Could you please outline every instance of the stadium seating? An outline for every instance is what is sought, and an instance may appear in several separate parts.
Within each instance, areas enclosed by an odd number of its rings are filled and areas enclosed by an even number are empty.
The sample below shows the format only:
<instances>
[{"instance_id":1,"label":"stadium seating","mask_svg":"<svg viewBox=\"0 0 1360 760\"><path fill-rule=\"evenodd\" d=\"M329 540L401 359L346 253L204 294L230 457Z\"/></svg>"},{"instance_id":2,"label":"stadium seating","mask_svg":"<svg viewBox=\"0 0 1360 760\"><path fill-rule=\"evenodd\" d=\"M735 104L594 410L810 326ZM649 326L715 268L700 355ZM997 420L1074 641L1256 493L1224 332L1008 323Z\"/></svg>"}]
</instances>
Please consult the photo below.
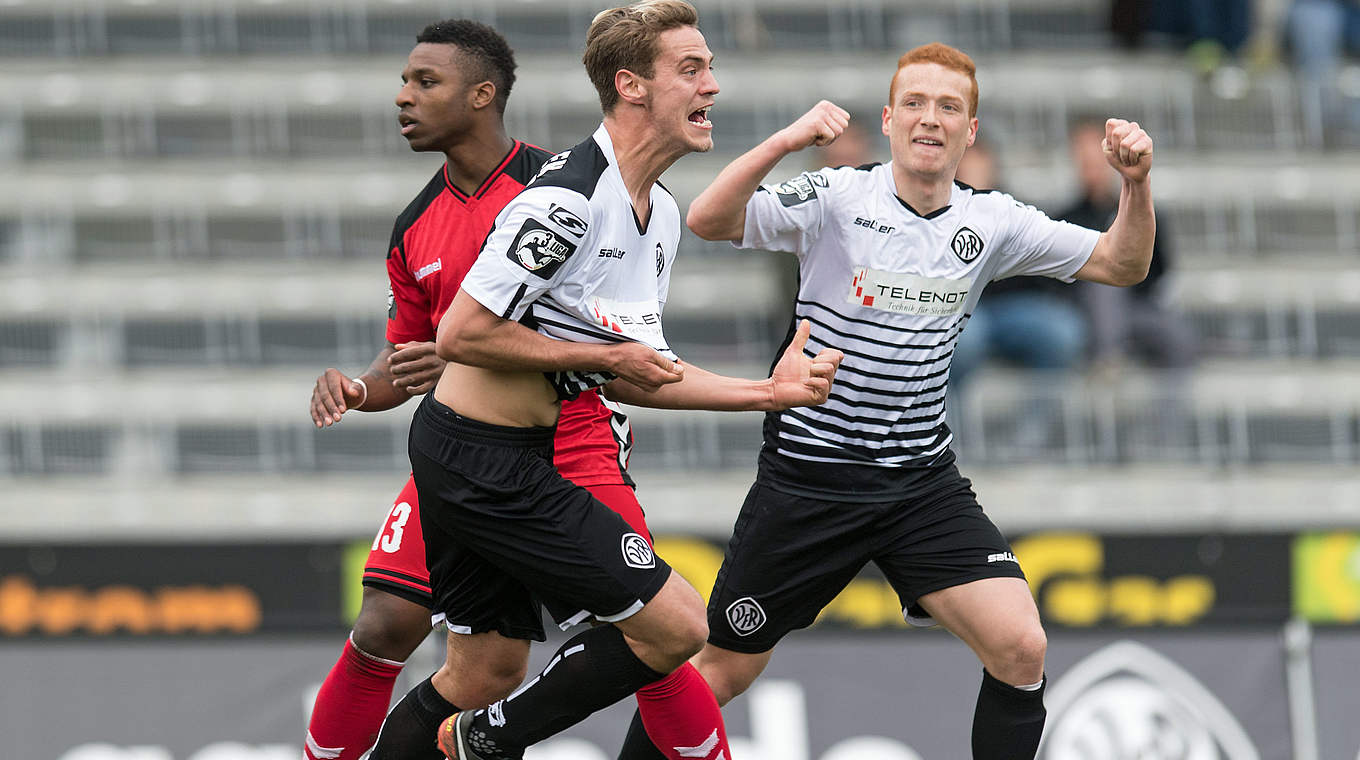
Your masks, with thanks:
<instances>
[{"instance_id":1,"label":"stadium seating","mask_svg":"<svg viewBox=\"0 0 1360 760\"><path fill-rule=\"evenodd\" d=\"M432 156L412 155L393 127L397 74L416 31L444 11L384 0L342 2L210 0L176 6L115 0L10 0L0 14L0 394L0 487L17 501L51 506L19 520L18 532L117 531L140 521L172 532L300 530L367 532L404 473L407 409L313 430L304 408L314 377L328 365L357 372L381 346L385 254L393 218L439 164ZM1077 113L1120 113L1140 118L1158 140L1155 186L1179 252L1171 296L1200 334L1205 361L1185 377L1142 370L1042 384L1011 370L987 371L954 417L960 450L992 509L1016 526L1121 523L1131 509L1171 522L1271 524L1267 501L1290 492L1315 523L1343 519L1360 486L1360 392L1352 381L1360 361L1360 156L1323 144L1290 72L1281 68L1237 79L1202 80L1172 52L1114 55L1103 31L1105 4L1086 0L980 0L915 4L764 0L700 4L723 90L714 113L718 149L675 166L663 180L685 205L729 159L826 96L873 124L897 53L916 42L942 38L979 53L983 133L1000 148L1008 189L1043 208L1056 208L1073 191L1064 126ZM751 376L763 373L785 329L790 306L777 258L685 238L666 320L670 340L695 363ZM759 446L759 416L638 412L635 463L658 524L721 532L735 510ZM507 118L512 133L548 147L567 148L598 122L598 104L575 62L582 32L598 3L460 2L457 11L497 24L516 46L522 62ZM1215 485L1221 490L1203 510L1177 510L1169 495ZM693 493L707 506L697 512L669 511ZM1117 482L1126 502L1110 505L1098 494ZM1034 407L1053 411L1037 429L1023 421ZM779 174L807 168L797 156Z\"/></svg>"}]
</instances>

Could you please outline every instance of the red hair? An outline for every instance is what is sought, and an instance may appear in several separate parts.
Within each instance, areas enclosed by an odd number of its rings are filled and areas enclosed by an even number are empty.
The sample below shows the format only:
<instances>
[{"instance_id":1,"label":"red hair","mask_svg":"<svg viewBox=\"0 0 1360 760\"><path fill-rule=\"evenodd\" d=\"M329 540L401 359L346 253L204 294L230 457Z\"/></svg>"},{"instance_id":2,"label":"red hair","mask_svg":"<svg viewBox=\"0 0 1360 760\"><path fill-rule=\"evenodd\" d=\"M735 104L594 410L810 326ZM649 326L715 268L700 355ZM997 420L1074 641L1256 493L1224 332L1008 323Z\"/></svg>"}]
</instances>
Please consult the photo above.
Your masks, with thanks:
<instances>
[{"instance_id":1,"label":"red hair","mask_svg":"<svg viewBox=\"0 0 1360 760\"><path fill-rule=\"evenodd\" d=\"M940 43L930 43L910 50L899 58L897 68L890 83L889 104L893 101L897 74L905 67L913 64L932 63L967 76L972 86L972 91L968 97L969 117L977 115L979 92L976 77L976 66L971 57L956 48Z\"/></svg>"}]
</instances>

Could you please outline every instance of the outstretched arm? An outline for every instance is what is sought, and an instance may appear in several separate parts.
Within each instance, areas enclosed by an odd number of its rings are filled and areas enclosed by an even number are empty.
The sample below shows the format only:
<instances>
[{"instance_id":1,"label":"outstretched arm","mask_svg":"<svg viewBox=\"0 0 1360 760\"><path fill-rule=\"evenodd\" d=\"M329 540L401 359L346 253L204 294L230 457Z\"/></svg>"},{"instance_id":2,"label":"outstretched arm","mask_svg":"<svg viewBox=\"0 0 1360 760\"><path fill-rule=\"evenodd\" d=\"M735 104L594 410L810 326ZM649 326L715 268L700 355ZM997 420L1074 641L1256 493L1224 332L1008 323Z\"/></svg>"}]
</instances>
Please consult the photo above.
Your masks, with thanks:
<instances>
[{"instance_id":1,"label":"outstretched arm","mask_svg":"<svg viewBox=\"0 0 1360 760\"><path fill-rule=\"evenodd\" d=\"M1152 162L1153 144L1151 139L1137 123L1116 119L1106 121L1105 152L1108 163L1121 175L1122 184L1117 214L1108 231L1102 233L1088 261L1075 275L1078 279L1116 286L1130 286L1142 281L1147 275L1152 257L1156 228L1149 174Z\"/></svg>"},{"instance_id":2,"label":"outstretched arm","mask_svg":"<svg viewBox=\"0 0 1360 760\"><path fill-rule=\"evenodd\" d=\"M707 240L740 241L743 236L746 213L746 204L767 174L787 155L813 145L827 145L838 137L849 123L849 113L829 101L821 101L804 115L728 165L690 206L685 222L695 234Z\"/></svg>"},{"instance_id":3,"label":"outstretched arm","mask_svg":"<svg viewBox=\"0 0 1360 760\"><path fill-rule=\"evenodd\" d=\"M637 406L676 409L699 409L719 411L776 411L798 406L816 406L826 401L835 373L842 359L841 351L825 348L814 357L807 357L804 351L811 324L804 320L769 378L762 380L749 380L719 375L689 364L681 381L649 391L621 378L604 387L604 392L612 400Z\"/></svg>"},{"instance_id":4,"label":"outstretched arm","mask_svg":"<svg viewBox=\"0 0 1360 760\"><path fill-rule=\"evenodd\" d=\"M649 347L635 342L600 344L555 340L515 322L496 315L464 291L459 291L441 320L436 340L439 357L451 362L497 370L550 372L564 370L609 372L648 390L679 381L683 376L682 367Z\"/></svg>"}]
</instances>

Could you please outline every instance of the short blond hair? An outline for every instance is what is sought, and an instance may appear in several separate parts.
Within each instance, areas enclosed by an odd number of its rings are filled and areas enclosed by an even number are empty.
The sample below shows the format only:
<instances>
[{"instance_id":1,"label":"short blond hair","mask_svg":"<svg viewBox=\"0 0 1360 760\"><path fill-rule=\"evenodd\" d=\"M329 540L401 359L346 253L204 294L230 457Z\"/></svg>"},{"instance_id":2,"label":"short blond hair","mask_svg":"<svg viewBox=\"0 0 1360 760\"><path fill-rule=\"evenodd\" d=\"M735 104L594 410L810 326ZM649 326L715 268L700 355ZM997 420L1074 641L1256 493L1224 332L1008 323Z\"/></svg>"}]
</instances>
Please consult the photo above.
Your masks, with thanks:
<instances>
[{"instance_id":1,"label":"short blond hair","mask_svg":"<svg viewBox=\"0 0 1360 760\"><path fill-rule=\"evenodd\" d=\"M893 102L897 74L905 67L912 64L929 63L937 64L947 69L964 74L970 81L973 90L968 97L969 117L977 116L979 97L979 90L976 78L976 66L973 60L965 53L951 46L941 43L930 43L910 50L899 58L898 65L890 82L889 105Z\"/></svg>"},{"instance_id":2,"label":"short blond hair","mask_svg":"<svg viewBox=\"0 0 1360 760\"><path fill-rule=\"evenodd\" d=\"M682 0L645 0L633 4L601 11L593 20L587 33L586 45L582 60L592 83L598 92L603 111L608 115L620 100L615 84L615 74L625 69L644 78L651 78L655 73L654 65L658 50L658 39L662 33L671 29L698 25L698 12L691 4Z\"/></svg>"}]
</instances>

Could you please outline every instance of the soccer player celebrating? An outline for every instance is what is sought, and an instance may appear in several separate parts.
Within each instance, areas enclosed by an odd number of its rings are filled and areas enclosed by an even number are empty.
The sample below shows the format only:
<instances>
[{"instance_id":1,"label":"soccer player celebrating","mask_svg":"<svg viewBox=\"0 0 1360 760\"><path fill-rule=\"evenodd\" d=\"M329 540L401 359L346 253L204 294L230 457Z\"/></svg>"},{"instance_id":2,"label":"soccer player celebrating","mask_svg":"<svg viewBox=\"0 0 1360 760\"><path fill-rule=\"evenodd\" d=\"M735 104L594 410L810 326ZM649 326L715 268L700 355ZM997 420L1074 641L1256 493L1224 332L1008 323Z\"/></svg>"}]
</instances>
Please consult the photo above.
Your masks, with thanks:
<instances>
[{"instance_id":1,"label":"soccer player celebrating","mask_svg":"<svg viewBox=\"0 0 1360 760\"><path fill-rule=\"evenodd\" d=\"M954 181L956 165L976 136L978 92L973 61L955 48L932 43L901 56L882 116L882 130L890 139L892 163L807 172L783 184L759 186L766 174L787 154L833 140L848 125L848 113L826 101L730 164L691 206L686 222L702 238L797 254L801 268L796 315L813 323L809 347L835 347L845 352L835 391L824 406L767 413L756 481L746 498L710 599L710 641L694 661L723 704L747 688L768 663L773 648L786 633L807 626L868 560L877 564L894 587L910 622L937 621L970 646L985 666L972 731L972 757L982 760L1033 758L1043 729L1045 636L1033 598L1007 542L984 514L970 485L956 469L943 407L952 348L987 282L1008 276L1039 275L1127 286L1142 280L1149 268L1155 227L1149 177L1153 142L1137 124L1111 118L1105 125L1106 160L1124 178L1118 216L1104 234L1056 221L1002 193L977 190ZM634 722L620 758L635 760L656 756Z\"/></svg>"},{"instance_id":2,"label":"soccer player celebrating","mask_svg":"<svg viewBox=\"0 0 1360 760\"><path fill-rule=\"evenodd\" d=\"M611 396L656 406L771 410L824 402L839 356L834 350L804 357L807 326L766 381L745 381L681 367L665 342L660 320L681 225L676 203L655 179L680 156L712 146L707 112L718 90L693 7L678 0L654 0L601 13L589 29L584 62L605 108L604 124L588 140L544 165L536 179L500 212L480 254L438 327L439 356L452 361L414 416L409 442L435 610L453 633L444 666L388 714L372 758L421 757L437 740L428 723L453 713L436 735L447 756L475 760L519 758L525 747L640 689L639 700L667 698L679 686L704 683L686 662L708 635L701 598L652 551L643 527L630 522L553 467L554 427L561 428L571 401L609 382ZM544 671L510 697L475 712L485 691L468 684L468 667L479 666L502 683L518 681L526 666L529 639L542 639L539 599L563 626L589 618L608 623L575 636L558 651ZM669 756L718 759L728 754L720 722L709 723L699 735L643 717Z\"/></svg>"},{"instance_id":3,"label":"soccer player celebrating","mask_svg":"<svg viewBox=\"0 0 1360 760\"><path fill-rule=\"evenodd\" d=\"M318 428L335 424L350 410L386 410L432 388L446 364L434 352L435 330L500 210L537 173L550 154L506 136L502 116L515 76L514 56L503 38L488 26L465 20L446 20L422 30L403 74L404 83L396 100L401 131L413 150L443 153L447 161L397 220L387 260L391 291L386 346L363 375L351 379L332 367L319 377L312 393L311 415ZM363 603L348 643L320 689L310 720L304 754L310 760L355 760L373 745L390 703L393 686L405 660L431 631L431 590L415 484L408 479L376 537L363 574ZM553 442L555 466L563 475L620 514L639 535L650 538L626 468L631 441L627 418L593 389L564 404ZM699 745L722 725L712 693L690 665L639 692L639 706L664 747ZM537 622L527 627L498 629L498 633L450 633L448 647L459 666L446 692L456 704L479 708L509 693L523 678L523 665L516 659L490 657L500 650L483 642L496 635L542 639ZM411 757L439 757L432 733L452 708L428 680L418 686L401 710L417 714ZM387 743L398 743L396 720Z\"/></svg>"}]
</instances>

